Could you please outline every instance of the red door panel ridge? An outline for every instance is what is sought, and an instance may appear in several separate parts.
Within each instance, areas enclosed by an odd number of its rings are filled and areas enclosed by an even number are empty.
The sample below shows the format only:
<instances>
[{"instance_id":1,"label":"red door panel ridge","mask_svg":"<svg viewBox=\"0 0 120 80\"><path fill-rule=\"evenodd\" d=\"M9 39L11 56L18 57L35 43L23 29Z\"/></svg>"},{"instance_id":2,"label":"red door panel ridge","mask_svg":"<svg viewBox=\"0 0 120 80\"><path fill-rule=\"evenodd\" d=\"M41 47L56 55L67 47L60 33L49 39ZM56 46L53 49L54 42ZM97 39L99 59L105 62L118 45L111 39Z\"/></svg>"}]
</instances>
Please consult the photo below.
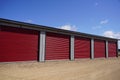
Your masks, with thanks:
<instances>
[{"instance_id":1,"label":"red door panel ridge","mask_svg":"<svg viewBox=\"0 0 120 80\"><path fill-rule=\"evenodd\" d=\"M90 39L79 37L75 37L75 58L90 58Z\"/></svg>"},{"instance_id":2,"label":"red door panel ridge","mask_svg":"<svg viewBox=\"0 0 120 80\"><path fill-rule=\"evenodd\" d=\"M108 56L111 57L116 57L117 55L117 44L118 43L114 42L109 41L108 44L108 54L109 52Z\"/></svg>"},{"instance_id":3,"label":"red door panel ridge","mask_svg":"<svg viewBox=\"0 0 120 80\"><path fill-rule=\"evenodd\" d=\"M106 50L105 45L105 41L103 40L96 40L95 38L94 43L94 57L97 58L101 57L105 57L105 48Z\"/></svg>"},{"instance_id":4,"label":"red door panel ridge","mask_svg":"<svg viewBox=\"0 0 120 80\"><path fill-rule=\"evenodd\" d=\"M38 32L36 31L19 28L16 28L3 26L2 28L1 26L0 35L0 62L15 61L24 61L33 60L37 60L38 48Z\"/></svg>"},{"instance_id":5,"label":"red door panel ridge","mask_svg":"<svg viewBox=\"0 0 120 80\"><path fill-rule=\"evenodd\" d=\"M69 45L70 41L69 40L69 36L61 34L52 33L48 33L47 31L46 36L46 50L45 59L48 60L63 59L69 59L70 55L69 52L70 54L69 49L70 49Z\"/></svg>"}]
</instances>

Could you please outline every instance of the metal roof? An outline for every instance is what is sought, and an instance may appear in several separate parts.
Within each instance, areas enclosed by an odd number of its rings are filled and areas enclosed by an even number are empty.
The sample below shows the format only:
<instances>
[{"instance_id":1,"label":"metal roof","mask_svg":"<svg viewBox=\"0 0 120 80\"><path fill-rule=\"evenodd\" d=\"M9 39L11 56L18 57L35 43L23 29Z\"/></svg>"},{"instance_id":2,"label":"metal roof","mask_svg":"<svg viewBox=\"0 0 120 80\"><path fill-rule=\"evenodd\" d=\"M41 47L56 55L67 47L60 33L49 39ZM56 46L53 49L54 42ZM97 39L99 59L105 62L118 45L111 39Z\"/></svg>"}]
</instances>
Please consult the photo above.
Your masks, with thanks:
<instances>
[{"instance_id":1,"label":"metal roof","mask_svg":"<svg viewBox=\"0 0 120 80\"><path fill-rule=\"evenodd\" d=\"M7 26L14 27L23 28L35 30L40 31L44 31L58 33L69 35L72 35L84 37L98 39L105 40L114 41L118 41L118 39L112 38L101 36L90 34L79 32L67 30L55 28L41 25L34 24L23 22L11 20L0 18L0 26Z\"/></svg>"}]
</instances>

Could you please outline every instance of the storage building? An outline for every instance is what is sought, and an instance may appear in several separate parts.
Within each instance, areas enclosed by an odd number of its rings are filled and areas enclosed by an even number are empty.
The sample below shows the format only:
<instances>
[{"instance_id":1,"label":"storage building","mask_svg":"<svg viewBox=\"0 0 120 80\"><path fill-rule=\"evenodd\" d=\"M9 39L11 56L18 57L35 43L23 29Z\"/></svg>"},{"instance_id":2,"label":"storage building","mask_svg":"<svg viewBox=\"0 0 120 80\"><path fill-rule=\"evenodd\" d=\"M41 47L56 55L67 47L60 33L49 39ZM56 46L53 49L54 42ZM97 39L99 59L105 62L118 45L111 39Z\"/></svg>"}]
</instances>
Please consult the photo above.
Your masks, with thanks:
<instances>
[{"instance_id":1,"label":"storage building","mask_svg":"<svg viewBox=\"0 0 120 80\"><path fill-rule=\"evenodd\" d=\"M39 25L22 22L5 19L0 18L0 62L22 61L30 61L34 60L42 62L42 61L49 60L58 60L65 59L70 60L86 58L92 58L90 59L99 58L118 57L118 48L117 44L118 40L117 39L100 36L94 35L78 32L66 30Z\"/></svg>"}]
</instances>

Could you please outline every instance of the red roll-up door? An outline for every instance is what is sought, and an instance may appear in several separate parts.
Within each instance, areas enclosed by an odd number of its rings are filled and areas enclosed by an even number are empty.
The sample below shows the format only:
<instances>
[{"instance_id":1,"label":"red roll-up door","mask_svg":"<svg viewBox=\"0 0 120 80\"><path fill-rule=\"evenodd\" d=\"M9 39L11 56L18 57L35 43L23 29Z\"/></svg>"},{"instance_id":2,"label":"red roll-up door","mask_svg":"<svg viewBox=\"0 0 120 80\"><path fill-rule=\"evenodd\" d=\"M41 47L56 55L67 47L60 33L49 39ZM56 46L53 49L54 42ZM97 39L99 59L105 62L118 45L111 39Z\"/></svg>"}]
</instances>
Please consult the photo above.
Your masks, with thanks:
<instances>
[{"instance_id":1,"label":"red roll-up door","mask_svg":"<svg viewBox=\"0 0 120 80\"><path fill-rule=\"evenodd\" d=\"M5 27L0 27L0 62L15 61L24 61L33 60L37 60L38 48L38 32L36 31L30 30L19 28L8 27L4 26Z\"/></svg>"},{"instance_id":2,"label":"red roll-up door","mask_svg":"<svg viewBox=\"0 0 120 80\"><path fill-rule=\"evenodd\" d=\"M105 41L103 40L94 40L94 57L97 58L101 57L105 57Z\"/></svg>"},{"instance_id":3,"label":"red roll-up door","mask_svg":"<svg viewBox=\"0 0 120 80\"><path fill-rule=\"evenodd\" d=\"M46 50L45 59L48 60L63 59L69 59L70 55L69 54L70 51L69 50L70 47L69 46L70 41L69 40L69 36L60 34L52 33L47 32L46 35Z\"/></svg>"},{"instance_id":4,"label":"red roll-up door","mask_svg":"<svg viewBox=\"0 0 120 80\"><path fill-rule=\"evenodd\" d=\"M90 58L90 39L79 37L75 37L75 58Z\"/></svg>"},{"instance_id":5,"label":"red roll-up door","mask_svg":"<svg viewBox=\"0 0 120 80\"><path fill-rule=\"evenodd\" d=\"M111 57L116 57L117 55L117 43L115 42L108 42L108 56Z\"/></svg>"}]
</instances>

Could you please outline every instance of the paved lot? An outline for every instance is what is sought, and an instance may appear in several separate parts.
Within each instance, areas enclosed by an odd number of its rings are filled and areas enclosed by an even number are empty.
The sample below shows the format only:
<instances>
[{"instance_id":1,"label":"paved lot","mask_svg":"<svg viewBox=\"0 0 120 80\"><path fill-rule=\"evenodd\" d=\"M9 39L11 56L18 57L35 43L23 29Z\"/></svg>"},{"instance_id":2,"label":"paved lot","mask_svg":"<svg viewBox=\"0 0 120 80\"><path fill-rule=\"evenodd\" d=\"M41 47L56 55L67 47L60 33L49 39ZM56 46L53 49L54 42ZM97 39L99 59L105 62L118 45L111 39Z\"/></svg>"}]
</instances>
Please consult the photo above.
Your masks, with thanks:
<instances>
[{"instance_id":1,"label":"paved lot","mask_svg":"<svg viewBox=\"0 0 120 80\"><path fill-rule=\"evenodd\" d=\"M120 80L120 56L119 58L115 58L103 59L105 58L92 60L88 59L81 59L73 61L69 61L65 60L61 61L46 61L45 63L33 62L35 61L29 62L22 62L4 63L0 63L0 80Z\"/></svg>"}]
</instances>

